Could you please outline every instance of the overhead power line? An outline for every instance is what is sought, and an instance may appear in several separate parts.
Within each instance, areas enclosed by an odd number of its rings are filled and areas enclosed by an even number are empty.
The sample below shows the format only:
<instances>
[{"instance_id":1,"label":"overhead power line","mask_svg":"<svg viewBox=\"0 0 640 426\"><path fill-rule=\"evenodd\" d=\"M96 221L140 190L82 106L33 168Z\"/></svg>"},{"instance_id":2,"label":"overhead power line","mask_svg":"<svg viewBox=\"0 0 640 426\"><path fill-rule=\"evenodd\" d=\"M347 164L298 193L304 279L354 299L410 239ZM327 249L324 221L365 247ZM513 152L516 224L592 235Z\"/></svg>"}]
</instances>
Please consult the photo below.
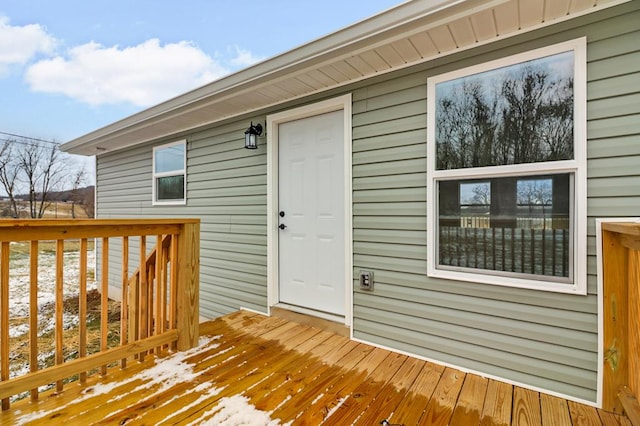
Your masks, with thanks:
<instances>
[{"instance_id":1,"label":"overhead power line","mask_svg":"<svg viewBox=\"0 0 640 426\"><path fill-rule=\"evenodd\" d=\"M0 131L0 134L3 135L11 137L19 138L25 140L40 142L47 143L54 145L60 145L60 143L54 141L37 138L21 135L6 132ZM19 143L25 143L22 141L15 141ZM3 140L7 141L8 139L4 138Z\"/></svg>"}]
</instances>

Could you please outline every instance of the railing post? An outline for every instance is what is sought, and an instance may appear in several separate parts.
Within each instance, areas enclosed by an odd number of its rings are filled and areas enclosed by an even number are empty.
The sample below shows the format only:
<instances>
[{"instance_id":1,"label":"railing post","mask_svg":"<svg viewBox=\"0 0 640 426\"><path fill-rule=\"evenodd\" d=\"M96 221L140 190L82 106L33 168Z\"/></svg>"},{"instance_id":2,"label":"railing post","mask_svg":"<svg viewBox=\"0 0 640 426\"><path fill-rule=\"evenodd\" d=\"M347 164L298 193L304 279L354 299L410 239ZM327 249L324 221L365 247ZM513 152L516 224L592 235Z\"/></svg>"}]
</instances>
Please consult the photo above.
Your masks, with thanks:
<instances>
[{"instance_id":1,"label":"railing post","mask_svg":"<svg viewBox=\"0 0 640 426\"><path fill-rule=\"evenodd\" d=\"M9 242L2 242L0 245L0 381L4 382L10 378L9 370L10 366L9 359L9 274L10 246ZM1 401L2 410L8 410L10 406L10 398L3 398Z\"/></svg>"},{"instance_id":2,"label":"railing post","mask_svg":"<svg viewBox=\"0 0 640 426\"><path fill-rule=\"evenodd\" d=\"M628 251L620 242L619 234L603 230L602 238L604 295L603 300L604 328L604 360L603 409L621 413L623 408L616 395L619 388L626 385L628 370L627 358L628 354L627 328L628 320L627 316L628 266Z\"/></svg>"},{"instance_id":3,"label":"railing post","mask_svg":"<svg viewBox=\"0 0 640 426\"><path fill-rule=\"evenodd\" d=\"M178 238L178 248L177 271L178 281L176 315L178 335L177 350L182 351L197 346L199 335L199 266L200 244L200 223L184 223Z\"/></svg>"}]
</instances>

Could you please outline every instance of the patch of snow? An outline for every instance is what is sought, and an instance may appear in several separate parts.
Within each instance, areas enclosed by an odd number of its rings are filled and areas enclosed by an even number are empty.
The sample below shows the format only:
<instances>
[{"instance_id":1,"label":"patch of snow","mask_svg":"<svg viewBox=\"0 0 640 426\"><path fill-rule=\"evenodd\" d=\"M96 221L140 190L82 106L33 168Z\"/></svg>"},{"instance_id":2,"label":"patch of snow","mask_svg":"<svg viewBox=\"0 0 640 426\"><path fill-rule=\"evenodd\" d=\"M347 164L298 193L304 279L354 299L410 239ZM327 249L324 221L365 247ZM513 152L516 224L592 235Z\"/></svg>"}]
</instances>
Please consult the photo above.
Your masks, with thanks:
<instances>
[{"instance_id":1,"label":"patch of snow","mask_svg":"<svg viewBox=\"0 0 640 426\"><path fill-rule=\"evenodd\" d=\"M29 317L30 291L30 260L28 255L10 260L10 277L9 288L10 292L9 309L10 319L25 318ZM38 255L38 292L37 297L39 310L46 304L55 303L56 285L56 253L45 252ZM64 297L75 296L79 293L80 270L79 259L79 252L64 252L63 291ZM18 337L28 332L28 325L23 324L10 327L10 337ZM64 315L63 328L67 329L77 326L79 322L77 316ZM55 326L54 320L49 318L39 332L40 336L53 330ZM87 261L89 270L95 263L95 251L87 251ZM97 288L94 280L87 279L87 291Z\"/></svg>"},{"instance_id":2,"label":"patch of snow","mask_svg":"<svg viewBox=\"0 0 640 426\"><path fill-rule=\"evenodd\" d=\"M197 386L194 390L200 393L204 392L197 399L190 403L186 404L163 420L166 422L180 414L188 411L192 408L209 399L219 394L225 388L216 388L213 384L209 383L204 383Z\"/></svg>"},{"instance_id":3,"label":"patch of snow","mask_svg":"<svg viewBox=\"0 0 640 426\"><path fill-rule=\"evenodd\" d=\"M349 397L349 395L348 395L343 398L341 398L338 402L327 414L324 420L326 420L325 421L335 413L346 401Z\"/></svg>"},{"instance_id":4,"label":"patch of snow","mask_svg":"<svg viewBox=\"0 0 640 426\"><path fill-rule=\"evenodd\" d=\"M204 413L202 417L189 425L224 426L281 426L279 419L274 420L270 418L269 413L256 409L255 406L251 405L247 397L240 395L234 395L234 396L222 398L214 408ZM214 414L212 417L202 422L202 420Z\"/></svg>"},{"instance_id":5,"label":"patch of snow","mask_svg":"<svg viewBox=\"0 0 640 426\"><path fill-rule=\"evenodd\" d=\"M311 403L310 405L313 405L322 398L323 398L325 394L324 393L320 393Z\"/></svg>"},{"instance_id":6,"label":"patch of snow","mask_svg":"<svg viewBox=\"0 0 640 426\"><path fill-rule=\"evenodd\" d=\"M29 325L27 324L20 324L16 326L14 326L9 328L9 337L12 338L19 337L29 332Z\"/></svg>"},{"instance_id":7,"label":"patch of snow","mask_svg":"<svg viewBox=\"0 0 640 426\"><path fill-rule=\"evenodd\" d=\"M273 410L273 412L274 412L280 408L284 405L290 400L292 399L292 397L291 395L287 395L287 397L278 404Z\"/></svg>"}]
</instances>

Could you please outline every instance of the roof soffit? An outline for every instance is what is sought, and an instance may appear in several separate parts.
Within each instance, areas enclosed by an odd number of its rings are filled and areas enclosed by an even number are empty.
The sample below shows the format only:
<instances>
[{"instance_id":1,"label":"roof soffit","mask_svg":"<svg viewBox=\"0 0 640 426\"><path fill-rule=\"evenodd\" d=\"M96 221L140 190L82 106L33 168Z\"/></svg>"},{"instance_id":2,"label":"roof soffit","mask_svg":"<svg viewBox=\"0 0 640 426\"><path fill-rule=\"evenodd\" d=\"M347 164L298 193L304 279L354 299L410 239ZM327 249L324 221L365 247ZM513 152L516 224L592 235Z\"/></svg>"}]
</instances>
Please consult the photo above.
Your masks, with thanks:
<instances>
[{"instance_id":1,"label":"roof soffit","mask_svg":"<svg viewBox=\"0 0 640 426\"><path fill-rule=\"evenodd\" d=\"M624 0L596 0L584 1L554 0L475 0L447 2L439 9L427 8L428 0L417 0L408 2L354 25L167 101L64 144L61 149L78 154L93 155L190 131L228 119L352 83L377 75L404 68L446 55L628 1Z\"/></svg>"}]
</instances>

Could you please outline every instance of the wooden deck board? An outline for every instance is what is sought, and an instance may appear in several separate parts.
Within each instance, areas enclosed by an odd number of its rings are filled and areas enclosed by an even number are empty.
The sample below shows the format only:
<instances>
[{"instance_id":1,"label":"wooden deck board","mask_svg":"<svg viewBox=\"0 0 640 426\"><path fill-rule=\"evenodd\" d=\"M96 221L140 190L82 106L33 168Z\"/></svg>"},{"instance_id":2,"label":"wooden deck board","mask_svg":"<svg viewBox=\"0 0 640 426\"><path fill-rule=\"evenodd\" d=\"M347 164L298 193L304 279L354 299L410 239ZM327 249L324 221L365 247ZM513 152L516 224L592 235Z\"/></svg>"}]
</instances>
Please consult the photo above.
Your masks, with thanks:
<instances>
[{"instance_id":1,"label":"wooden deck board","mask_svg":"<svg viewBox=\"0 0 640 426\"><path fill-rule=\"evenodd\" d=\"M484 401L488 385L488 380L475 375L467 374L450 423L452 425L475 425L480 423Z\"/></svg>"},{"instance_id":2,"label":"wooden deck board","mask_svg":"<svg viewBox=\"0 0 640 426\"><path fill-rule=\"evenodd\" d=\"M387 420L393 415L394 411L406 395L410 387L416 379L421 370L423 362L409 357L402 365L398 371L383 387L376 397L375 402L376 409L366 409L358 419L357 424L365 426L379 424L383 420ZM371 402L369 405L374 406Z\"/></svg>"},{"instance_id":3,"label":"wooden deck board","mask_svg":"<svg viewBox=\"0 0 640 426\"><path fill-rule=\"evenodd\" d=\"M357 386L366 379L370 372L379 366L382 361L388 356L388 352L380 349L373 349L367 353L359 352L352 352L356 354L360 353L359 360L354 366L360 366L355 374L349 374L349 380L342 379L347 370L338 371L333 373L330 379L325 378L318 382L317 388L319 392L311 402L298 415L298 419L301 424L306 424L313 425L322 423L331 414L341 406L344 401L344 398L352 394ZM349 367L349 365L342 363L343 367Z\"/></svg>"},{"instance_id":4,"label":"wooden deck board","mask_svg":"<svg viewBox=\"0 0 640 426\"><path fill-rule=\"evenodd\" d=\"M305 381L306 386L296 392L289 395L291 397L287 404L279 407L273 414L276 418L295 418L303 413L310 401L314 401L316 397L329 389L334 389L336 383L340 382L343 378L348 373L366 358L369 353L376 350L370 347L365 347L362 345L357 345L342 357L334 362L326 365L332 366L326 372L320 375L312 375Z\"/></svg>"},{"instance_id":5,"label":"wooden deck board","mask_svg":"<svg viewBox=\"0 0 640 426\"><path fill-rule=\"evenodd\" d=\"M175 354L164 360L147 357L143 363L131 360L125 369L113 368L106 377L90 376L85 386L70 383L61 394L44 393L36 403L27 399L13 403L11 410L0 413L0 424L41 424L47 421L59 424L149 425L198 424L213 417L226 398L243 396L251 405L283 423L290 422L295 425L375 425L386 419L390 424L423 425L574 425L581 424L630 426L626 418L591 407L460 371L367 345L303 324L247 312L236 312L201 325L202 346L186 352ZM149 370L156 363L167 371ZM170 376L173 368L177 377L164 380Z\"/></svg>"},{"instance_id":6,"label":"wooden deck board","mask_svg":"<svg viewBox=\"0 0 640 426\"><path fill-rule=\"evenodd\" d=\"M331 418L343 424L353 424L367 409L381 391L384 386L404 363L408 357L399 354L387 352L387 355L381 363L361 382L332 415ZM387 416L385 415L372 424L377 424Z\"/></svg>"},{"instance_id":7,"label":"wooden deck board","mask_svg":"<svg viewBox=\"0 0 640 426\"><path fill-rule=\"evenodd\" d=\"M539 393L531 390L516 387L513 391L513 405L512 420L514 423L533 426L542 425L541 408L540 404Z\"/></svg>"},{"instance_id":8,"label":"wooden deck board","mask_svg":"<svg viewBox=\"0 0 640 426\"><path fill-rule=\"evenodd\" d=\"M419 423L421 425L441 425L445 426L449 424L453 411L464 381L465 374L457 370L446 368L441 377L435 390Z\"/></svg>"},{"instance_id":9,"label":"wooden deck board","mask_svg":"<svg viewBox=\"0 0 640 426\"><path fill-rule=\"evenodd\" d=\"M511 424L511 419L513 392L513 386L506 383L490 380L488 384L483 411L481 419L481 425L485 426L502 426Z\"/></svg>"},{"instance_id":10,"label":"wooden deck board","mask_svg":"<svg viewBox=\"0 0 640 426\"><path fill-rule=\"evenodd\" d=\"M443 366L425 362L418 376L408 391L407 397L401 401L391 417L387 420L393 423L400 424L413 425L418 423L432 396L444 370Z\"/></svg>"},{"instance_id":11,"label":"wooden deck board","mask_svg":"<svg viewBox=\"0 0 640 426\"><path fill-rule=\"evenodd\" d=\"M544 394L540 394L540 399L542 422L543 426L571 426L571 421L567 401L560 398Z\"/></svg>"}]
</instances>

